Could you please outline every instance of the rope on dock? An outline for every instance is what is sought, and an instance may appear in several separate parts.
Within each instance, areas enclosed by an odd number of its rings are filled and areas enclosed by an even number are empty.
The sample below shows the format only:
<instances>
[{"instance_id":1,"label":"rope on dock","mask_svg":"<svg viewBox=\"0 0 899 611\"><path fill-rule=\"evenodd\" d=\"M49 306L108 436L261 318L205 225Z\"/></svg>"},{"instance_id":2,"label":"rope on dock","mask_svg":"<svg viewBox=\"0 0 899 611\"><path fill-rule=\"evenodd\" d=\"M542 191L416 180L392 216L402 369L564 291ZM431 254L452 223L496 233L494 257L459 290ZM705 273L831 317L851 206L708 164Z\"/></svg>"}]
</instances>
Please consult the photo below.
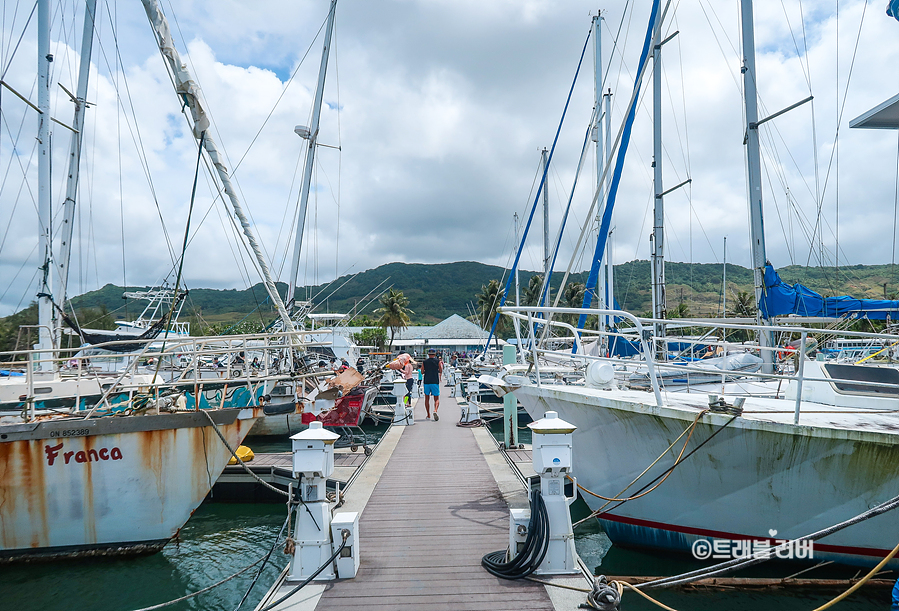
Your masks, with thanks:
<instances>
[{"instance_id":1,"label":"rope on dock","mask_svg":"<svg viewBox=\"0 0 899 611\"><path fill-rule=\"evenodd\" d=\"M239 465L254 479L265 487L279 494L290 497L288 493L266 482L252 471L229 444L210 415L207 410L198 410L205 415L210 422L214 430L222 442L236 460Z\"/></svg>"}]
</instances>

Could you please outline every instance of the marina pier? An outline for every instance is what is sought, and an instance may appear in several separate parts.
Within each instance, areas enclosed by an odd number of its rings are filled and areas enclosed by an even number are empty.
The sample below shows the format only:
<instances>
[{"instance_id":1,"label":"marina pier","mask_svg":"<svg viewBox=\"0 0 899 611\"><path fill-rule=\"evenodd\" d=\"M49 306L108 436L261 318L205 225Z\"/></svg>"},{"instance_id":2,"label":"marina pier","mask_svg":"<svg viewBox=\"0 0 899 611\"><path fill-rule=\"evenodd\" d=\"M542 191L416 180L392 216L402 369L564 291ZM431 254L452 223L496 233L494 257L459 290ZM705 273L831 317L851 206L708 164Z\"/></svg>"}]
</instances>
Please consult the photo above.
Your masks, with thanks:
<instances>
[{"instance_id":1,"label":"marina pier","mask_svg":"<svg viewBox=\"0 0 899 611\"><path fill-rule=\"evenodd\" d=\"M455 426L459 407L452 397L441 398L440 421L426 420L421 398L415 406L416 425L392 426L347 491L346 501L340 511L360 512L360 569L354 579L311 583L275 609L279 611L358 609L450 609L531 610L576 609L584 599L584 593L526 580L506 580L493 576L481 566L482 555L509 545L509 508L527 508L528 498L521 476L501 452L488 429L483 427L467 428ZM265 596L256 609L262 610L297 586L286 582ZM583 576L551 577L552 582L588 590L592 580ZM510 454L527 461L521 468L531 470L528 451L516 450Z\"/></svg>"}]
</instances>

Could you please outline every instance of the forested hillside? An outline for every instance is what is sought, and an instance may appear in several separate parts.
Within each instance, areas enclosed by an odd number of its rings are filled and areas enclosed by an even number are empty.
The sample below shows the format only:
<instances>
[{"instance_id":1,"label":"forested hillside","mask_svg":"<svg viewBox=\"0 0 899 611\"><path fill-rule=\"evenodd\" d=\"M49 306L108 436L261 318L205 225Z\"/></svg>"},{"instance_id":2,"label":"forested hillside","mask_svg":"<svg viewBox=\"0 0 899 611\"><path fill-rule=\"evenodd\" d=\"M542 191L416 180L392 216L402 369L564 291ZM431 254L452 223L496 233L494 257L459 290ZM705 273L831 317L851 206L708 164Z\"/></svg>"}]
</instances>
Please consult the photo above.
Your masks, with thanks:
<instances>
[{"instance_id":1,"label":"forested hillside","mask_svg":"<svg viewBox=\"0 0 899 611\"><path fill-rule=\"evenodd\" d=\"M413 324L431 324L456 313L466 317L474 313L481 288L493 279L504 280L507 272L501 268L474 262L458 262L443 264L419 264L391 263L350 276L344 276L327 285L299 288L297 299L311 299L316 305L316 311L351 312L373 316L378 295L390 288L403 292L409 300ZM223 290L191 288L182 316L200 330L214 323L229 325L245 318L255 324L271 321L274 314L262 284L244 290ZM778 270L785 282L800 282L826 296L849 294L859 297L874 298L897 294L896 271L889 265L880 265L833 268L784 267ZM670 312L679 306L685 315L714 316L720 314L722 298L722 265L668 262L666 266L667 302ZM83 320L87 325L108 327L113 319L133 319L141 312L144 303L122 299L123 288L109 284L98 290L73 298L72 303L76 310L85 310L95 321ZM638 260L615 266L615 295L620 307L636 314L648 314L651 309L649 261ZM727 264L727 306L729 311L740 291L752 293L752 275L748 268ZM0 335L13 335L22 315L0 319ZM523 271L520 275L521 290L524 295L533 271ZM582 272L571 277L571 282L584 282L587 273ZM559 286L562 273L553 275L553 289ZM147 287L129 287L128 290L141 290ZM287 288L279 283L282 295Z\"/></svg>"}]
</instances>

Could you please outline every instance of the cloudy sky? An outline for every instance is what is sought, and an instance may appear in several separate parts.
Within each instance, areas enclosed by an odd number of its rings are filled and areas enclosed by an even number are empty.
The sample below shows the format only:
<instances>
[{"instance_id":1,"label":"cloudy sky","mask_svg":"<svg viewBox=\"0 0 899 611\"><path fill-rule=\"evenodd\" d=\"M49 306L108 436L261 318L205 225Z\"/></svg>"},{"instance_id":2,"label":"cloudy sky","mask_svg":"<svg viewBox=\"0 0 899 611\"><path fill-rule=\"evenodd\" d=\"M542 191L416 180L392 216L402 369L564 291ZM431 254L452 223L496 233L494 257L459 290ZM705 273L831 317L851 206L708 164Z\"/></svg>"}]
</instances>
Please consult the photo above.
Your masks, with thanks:
<instances>
[{"instance_id":1,"label":"cloudy sky","mask_svg":"<svg viewBox=\"0 0 899 611\"><path fill-rule=\"evenodd\" d=\"M393 261L434 263L470 260L509 266L514 244L513 213L526 218L533 203L542 147L550 148L594 13L603 9L602 61L612 93L612 132L617 133L632 89L650 2L610 2L602 6L577 0L340 0L319 139L318 149L299 283L317 283ZM899 92L899 23L885 15L886 0L814 2L757 2L756 27L761 114L765 116L813 94L814 101L766 124L762 130L768 258L777 266L887 263L894 261L898 134L888 131L848 130L848 121ZM101 2L93 60L70 288L75 295L111 283L155 284L170 276L187 220L197 153L140 2ZM165 2L176 44L203 89L214 130L271 265L281 280L287 280L304 148L293 126L309 123L322 46L321 29L328 12L328 0ZM665 189L691 177L692 184L666 197L667 258L674 261L721 262L725 236L728 262L749 265L740 72L739 7L736 1L674 0L663 25L665 35L680 32L663 48L663 166ZM36 114L4 89L0 100L0 316L28 304L37 290ZM189 287L243 288L259 280L207 172L199 180L184 271ZM613 256L616 262L648 258L652 195L651 107L642 97L614 215ZM594 104L594 53L591 39L559 139L549 176L550 228L554 235L573 184L581 146ZM31 1L4 2L0 62L6 82L36 103L36 34ZM51 115L71 123L72 106L59 84L75 91L82 3L69 0L53 7ZM559 266L566 267L595 189L597 163L591 150L575 191L570 228L563 238ZM70 131L53 124L53 213L60 211ZM542 212L537 211L521 266L527 270L542 267ZM577 255L575 268L585 269L587 257Z\"/></svg>"}]
</instances>

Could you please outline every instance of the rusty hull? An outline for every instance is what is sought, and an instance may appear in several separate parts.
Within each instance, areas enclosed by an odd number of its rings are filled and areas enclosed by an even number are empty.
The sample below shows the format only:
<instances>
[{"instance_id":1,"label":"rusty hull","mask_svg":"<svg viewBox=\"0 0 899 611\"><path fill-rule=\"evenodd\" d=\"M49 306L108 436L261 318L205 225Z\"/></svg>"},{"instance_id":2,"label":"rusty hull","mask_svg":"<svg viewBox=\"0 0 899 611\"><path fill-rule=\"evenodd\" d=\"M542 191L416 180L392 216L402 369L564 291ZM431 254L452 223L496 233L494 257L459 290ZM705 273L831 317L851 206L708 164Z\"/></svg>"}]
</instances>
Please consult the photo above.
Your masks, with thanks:
<instances>
[{"instance_id":1,"label":"rusty hull","mask_svg":"<svg viewBox=\"0 0 899 611\"><path fill-rule=\"evenodd\" d=\"M0 426L0 562L48 557L126 553L146 553L157 551L178 532L206 496L231 456L202 412L102 418L87 420L61 418L56 420ZM247 434L262 409L221 409L210 412L229 444L236 448Z\"/></svg>"}]
</instances>

